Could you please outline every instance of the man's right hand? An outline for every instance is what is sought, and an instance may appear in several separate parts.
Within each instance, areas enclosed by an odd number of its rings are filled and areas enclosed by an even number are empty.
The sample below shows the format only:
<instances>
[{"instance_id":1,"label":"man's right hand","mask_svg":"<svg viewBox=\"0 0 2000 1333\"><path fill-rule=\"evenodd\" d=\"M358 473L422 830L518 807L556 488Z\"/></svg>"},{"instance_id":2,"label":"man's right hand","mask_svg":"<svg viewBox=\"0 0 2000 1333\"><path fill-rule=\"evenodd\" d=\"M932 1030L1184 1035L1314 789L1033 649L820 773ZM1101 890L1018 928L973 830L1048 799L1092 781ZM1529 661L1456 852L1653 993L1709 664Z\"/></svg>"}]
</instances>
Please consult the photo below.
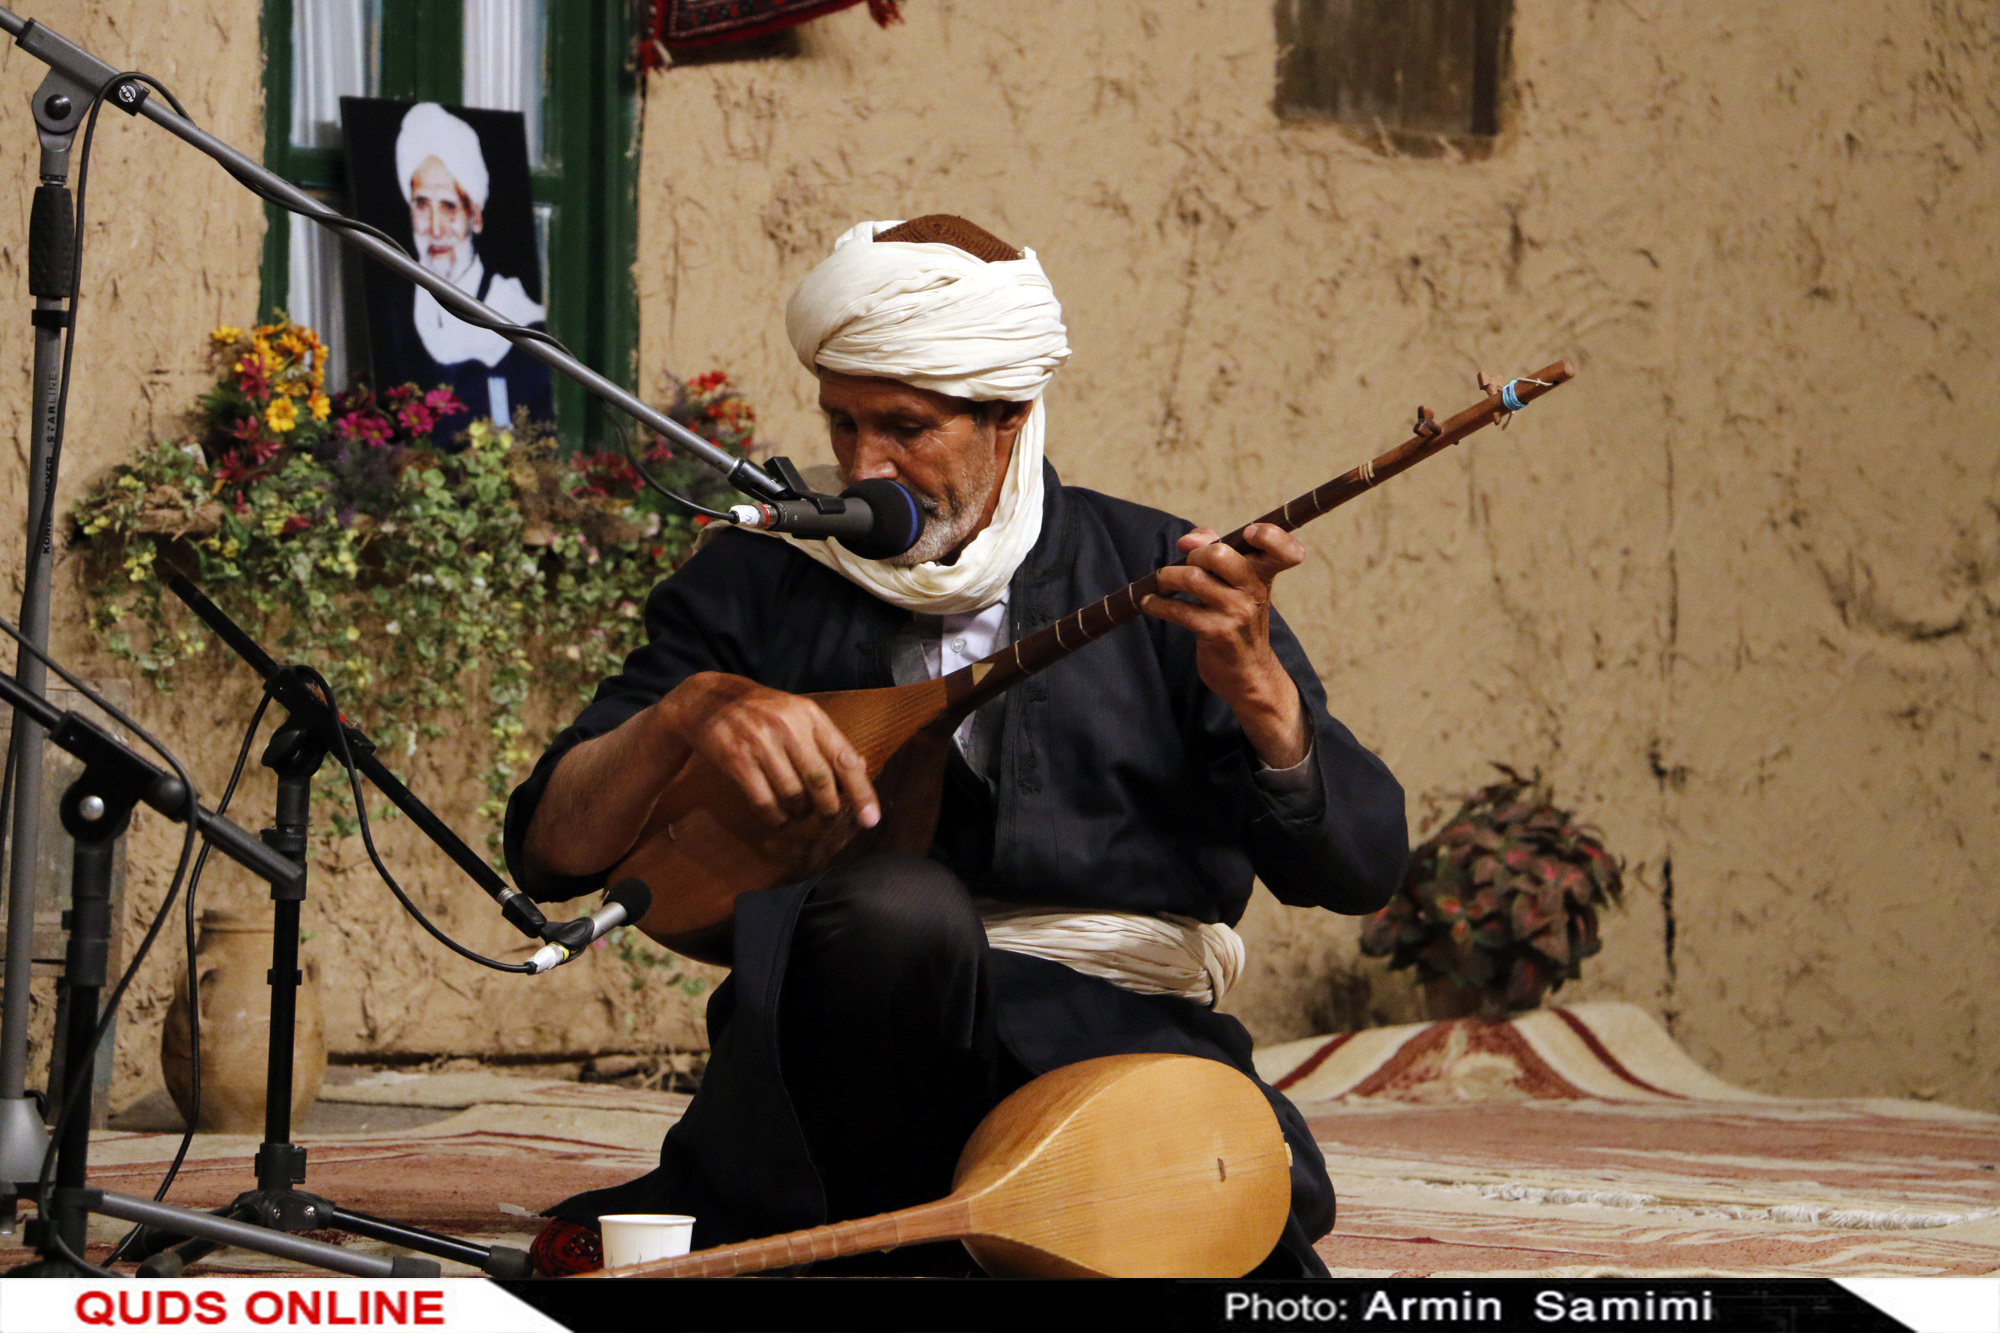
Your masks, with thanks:
<instances>
[{"instance_id":1,"label":"man's right hand","mask_svg":"<svg viewBox=\"0 0 2000 1333\"><path fill-rule=\"evenodd\" d=\"M716 768L737 785L758 813L775 828L811 814L830 819L850 810L862 828L873 828L880 820L880 806L862 758L821 707L809 698L772 689L740 676L707 671L688 678L653 706L654 722Z\"/></svg>"},{"instance_id":2,"label":"man's right hand","mask_svg":"<svg viewBox=\"0 0 2000 1333\"><path fill-rule=\"evenodd\" d=\"M691 676L665 696L612 731L577 745L556 766L528 831L524 849L532 873L572 876L602 873L630 852L663 789L694 755L701 757L737 785L757 812L775 827L810 817L833 817L848 809L862 828L873 828L880 820L880 804L859 754L816 703L733 675L710 672Z\"/></svg>"}]
</instances>

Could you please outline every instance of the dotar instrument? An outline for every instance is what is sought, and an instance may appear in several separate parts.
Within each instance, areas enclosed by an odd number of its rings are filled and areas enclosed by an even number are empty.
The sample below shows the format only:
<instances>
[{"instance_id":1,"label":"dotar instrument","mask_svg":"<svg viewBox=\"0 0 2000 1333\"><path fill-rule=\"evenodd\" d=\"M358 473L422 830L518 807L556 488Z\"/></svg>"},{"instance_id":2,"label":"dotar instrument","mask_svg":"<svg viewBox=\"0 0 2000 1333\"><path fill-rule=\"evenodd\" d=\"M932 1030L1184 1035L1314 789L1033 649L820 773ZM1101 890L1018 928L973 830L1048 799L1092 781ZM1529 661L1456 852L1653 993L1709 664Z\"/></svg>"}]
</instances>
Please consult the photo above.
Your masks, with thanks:
<instances>
[{"instance_id":1,"label":"dotar instrument","mask_svg":"<svg viewBox=\"0 0 2000 1333\"><path fill-rule=\"evenodd\" d=\"M774 830L758 816L736 784L699 756L693 757L665 784L634 846L610 874L613 881L637 876L653 889L652 905L638 925L651 937L677 952L705 961L727 963L735 895L803 879L831 865L878 852L927 852L933 839L952 734L968 715L1006 690L1140 615L1142 601L1159 590L1153 574L940 679L887 688L811 694L864 760L880 800L882 816L875 828L862 831L849 811L832 818L805 816ZM1487 397L1441 423L1422 407L1409 440L1253 521L1292 531L1514 412L1573 377L1576 369L1565 359L1501 386L1479 377ZM1253 553L1240 528L1220 540L1240 552Z\"/></svg>"},{"instance_id":2,"label":"dotar instrument","mask_svg":"<svg viewBox=\"0 0 2000 1333\"><path fill-rule=\"evenodd\" d=\"M981 1267L993 1275L1026 1277L1235 1278L1246 1274L1270 1253L1285 1226L1291 1196L1288 1148L1272 1108L1250 1078L1220 1062L1185 1055L1126 1054L1081 1061L1040 1076L1001 1102L977 1127L959 1158L952 1192L940 1201L879 1215L585 1275L595 1277L720 1277L941 1240L961 1239Z\"/></svg>"}]
</instances>

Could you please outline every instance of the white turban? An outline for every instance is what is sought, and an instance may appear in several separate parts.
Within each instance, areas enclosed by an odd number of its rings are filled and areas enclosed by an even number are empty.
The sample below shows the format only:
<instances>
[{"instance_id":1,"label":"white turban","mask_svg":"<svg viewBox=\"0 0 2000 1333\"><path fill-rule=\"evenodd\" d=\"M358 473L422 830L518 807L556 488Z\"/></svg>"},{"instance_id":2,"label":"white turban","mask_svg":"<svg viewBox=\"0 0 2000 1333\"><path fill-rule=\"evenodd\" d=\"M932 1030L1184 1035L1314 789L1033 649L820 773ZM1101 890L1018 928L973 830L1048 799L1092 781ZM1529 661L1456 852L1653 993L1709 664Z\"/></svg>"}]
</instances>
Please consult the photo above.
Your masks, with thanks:
<instances>
[{"instance_id":1,"label":"white turban","mask_svg":"<svg viewBox=\"0 0 2000 1333\"><path fill-rule=\"evenodd\" d=\"M491 182L477 133L472 126L433 101L413 105L402 121L396 145L396 163L401 191L406 201L411 201L413 175L426 158L434 156L440 160L475 207L485 208Z\"/></svg>"},{"instance_id":2,"label":"white turban","mask_svg":"<svg viewBox=\"0 0 2000 1333\"><path fill-rule=\"evenodd\" d=\"M978 610L996 602L1041 534L1046 414L1041 394L1069 353L1060 307L1033 250L1017 260L984 261L948 243L875 242L876 233L901 225L896 221L869 221L851 228L836 240L833 253L805 278L787 306L787 332L805 367L894 380L961 399L1034 402L1018 435L992 520L950 566L929 562L905 569L868 560L828 541L794 542L803 551L894 605L935 615Z\"/></svg>"}]
</instances>

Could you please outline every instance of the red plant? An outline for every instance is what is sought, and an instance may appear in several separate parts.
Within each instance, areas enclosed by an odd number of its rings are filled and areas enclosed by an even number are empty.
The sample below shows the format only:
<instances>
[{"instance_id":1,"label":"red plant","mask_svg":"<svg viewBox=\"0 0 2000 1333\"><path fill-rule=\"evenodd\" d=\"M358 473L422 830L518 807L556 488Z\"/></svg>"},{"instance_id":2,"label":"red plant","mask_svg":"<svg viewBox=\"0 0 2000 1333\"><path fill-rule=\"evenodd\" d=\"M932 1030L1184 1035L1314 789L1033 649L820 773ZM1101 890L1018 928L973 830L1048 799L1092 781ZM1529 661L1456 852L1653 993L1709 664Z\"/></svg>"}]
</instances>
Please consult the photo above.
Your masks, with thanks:
<instances>
[{"instance_id":1,"label":"red plant","mask_svg":"<svg viewBox=\"0 0 2000 1333\"><path fill-rule=\"evenodd\" d=\"M1359 941L1363 954L1390 957L1390 968L1415 967L1422 981L1443 980L1484 993L1489 1011L1535 1008L1546 993L1579 976L1581 961L1601 950L1598 907L1621 900L1622 865L1606 851L1595 832L1555 805L1541 781L1496 764L1506 778L1472 795L1440 831L1415 849L1402 886L1388 904L1369 919Z\"/></svg>"}]
</instances>

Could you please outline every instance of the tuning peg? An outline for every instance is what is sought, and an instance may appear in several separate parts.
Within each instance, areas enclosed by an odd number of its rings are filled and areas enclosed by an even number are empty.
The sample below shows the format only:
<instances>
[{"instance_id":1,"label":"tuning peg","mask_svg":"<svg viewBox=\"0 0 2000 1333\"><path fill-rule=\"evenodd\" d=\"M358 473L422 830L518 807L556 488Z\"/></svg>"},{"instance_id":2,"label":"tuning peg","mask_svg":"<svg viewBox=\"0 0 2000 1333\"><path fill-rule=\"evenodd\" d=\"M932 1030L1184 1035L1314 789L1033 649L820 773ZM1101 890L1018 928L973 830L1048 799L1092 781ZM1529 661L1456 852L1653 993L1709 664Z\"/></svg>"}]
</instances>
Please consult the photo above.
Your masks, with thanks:
<instances>
[{"instance_id":1,"label":"tuning peg","mask_svg":"<svg viewBox=\"0 0 2000 1333\"><path fill-rule=\"evenodd\" d=\"M1503 386L1482 371L1478 373L1478 383L1481 390L1490 396L1501 391ZM1497 423L1500 429L1504 430L1511 422L1513 413L1504 410L1497 414Z\"/></svg>"},{"instance_id":2,"label":"tuning peg","mask_svg":"<svg viewBox=\"0 0 2000 1333\"><path fill-rule=\"evenodd\" d=\"M1430 439L1440 434L1440 429L1437 425L1432 412L1427 406L1419 405L1417 409L1417 420L1412 431L1421 438Z\"/></svg>"}]
</instances>

